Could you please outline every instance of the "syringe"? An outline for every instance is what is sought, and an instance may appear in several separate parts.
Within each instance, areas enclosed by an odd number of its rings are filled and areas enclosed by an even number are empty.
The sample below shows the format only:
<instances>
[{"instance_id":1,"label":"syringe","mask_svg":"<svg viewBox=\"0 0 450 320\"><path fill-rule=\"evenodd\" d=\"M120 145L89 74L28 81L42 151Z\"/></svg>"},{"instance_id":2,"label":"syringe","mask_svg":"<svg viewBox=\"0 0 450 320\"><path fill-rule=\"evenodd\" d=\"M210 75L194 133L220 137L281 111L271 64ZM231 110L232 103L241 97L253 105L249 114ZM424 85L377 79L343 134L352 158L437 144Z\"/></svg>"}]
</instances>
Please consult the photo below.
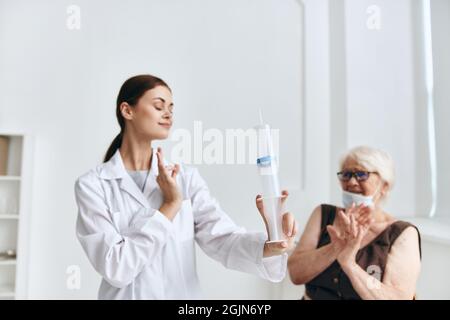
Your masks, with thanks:
<instances>
[{"instance_id":1,"label":"syringe","mask_svg":"<svg viewBox=\"0 0 450 320\"><path fill-rule=\"evenodd\" d=\"M268 226L269 240L271 242L275 242L282 241L286 239L282 229L283 201L278 176L278 166L277 159L274 150L270 126L264 123L261 110L259 110L260 124L256 127L258 143L257 154L257 162L258 172L261 178L262 188L262 196L264 215Z\"/></svg>"}]
</instances>

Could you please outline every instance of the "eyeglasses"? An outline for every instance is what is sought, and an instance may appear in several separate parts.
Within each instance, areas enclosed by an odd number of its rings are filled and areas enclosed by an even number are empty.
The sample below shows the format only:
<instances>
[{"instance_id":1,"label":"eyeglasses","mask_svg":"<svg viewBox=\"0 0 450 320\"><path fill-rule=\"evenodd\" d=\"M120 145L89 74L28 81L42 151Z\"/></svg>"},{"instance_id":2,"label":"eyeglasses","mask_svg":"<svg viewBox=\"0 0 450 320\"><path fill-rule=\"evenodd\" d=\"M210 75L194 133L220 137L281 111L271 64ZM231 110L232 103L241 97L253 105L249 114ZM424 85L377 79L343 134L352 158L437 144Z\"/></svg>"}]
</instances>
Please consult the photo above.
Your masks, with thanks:
<instances>
[{"instance_id":1,"label":"eyeglasses","mask_svg":"<svg viewBox=\"0 0 450 320\"><path fill-rule=\"evenodd\" d=\"M340 181L347 182L351 180L353 176L358 182L361 181L365 181L369 178L370 174L375 173L375 174L378 172L358 171L342 171L337 173L338 178Z\"/></svg>"}]
</instances>

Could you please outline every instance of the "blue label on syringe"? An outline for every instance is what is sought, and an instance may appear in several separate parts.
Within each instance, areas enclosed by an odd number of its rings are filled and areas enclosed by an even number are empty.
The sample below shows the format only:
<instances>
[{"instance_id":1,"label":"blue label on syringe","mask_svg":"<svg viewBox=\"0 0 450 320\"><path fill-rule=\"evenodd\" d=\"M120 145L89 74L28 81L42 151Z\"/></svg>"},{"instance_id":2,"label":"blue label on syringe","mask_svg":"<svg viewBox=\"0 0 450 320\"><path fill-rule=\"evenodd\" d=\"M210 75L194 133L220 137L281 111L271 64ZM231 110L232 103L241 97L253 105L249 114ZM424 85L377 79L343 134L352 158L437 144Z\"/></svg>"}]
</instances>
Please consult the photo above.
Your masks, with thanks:
<instances>
[{"instance_id":1,"label":"blue label on syringe","mask_svg":"<svg viewBox=\"0 0 450 320\"><path fill-rule=\"evenodd\" d=\"M265 157L258 158L257 161L257 165L261 167L270 166L272 162L273 158L274 157L268 156L263 156Z\"/></svg>"}]
</instances>

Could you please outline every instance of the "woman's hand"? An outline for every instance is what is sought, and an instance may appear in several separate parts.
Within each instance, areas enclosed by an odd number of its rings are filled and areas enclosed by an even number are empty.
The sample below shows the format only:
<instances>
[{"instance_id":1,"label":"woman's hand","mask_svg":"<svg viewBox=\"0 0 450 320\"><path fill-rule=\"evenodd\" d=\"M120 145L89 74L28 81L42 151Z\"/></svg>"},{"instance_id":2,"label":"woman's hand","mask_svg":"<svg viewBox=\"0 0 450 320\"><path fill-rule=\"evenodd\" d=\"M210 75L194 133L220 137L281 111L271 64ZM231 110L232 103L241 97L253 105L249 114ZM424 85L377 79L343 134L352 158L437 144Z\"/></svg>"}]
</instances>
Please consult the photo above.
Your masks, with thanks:
<instances>
[{"instance_id":1,"label":"woman's hand","mask_svg":"<svg viewBox=\"0 0 450 320\"><path fill-rule=\"evenodd\" d=\"M170 169L164 166L162 149L159 147L156 153L158 160L158 169L159 173L156 180L162 192L163 196L163 203L159 211L165 215L168 219L173 220L177 213L180 209L183 198L179 188L176 181L176 177L179 172L179 166L177 163L170 173Z\"/></svg>"},{"instance_id":2,"label":"woman's hand","mask_svg":"<svg viewBox=\"0 0 450 320\"><path fill-rule=\"evenodd\" d=\"M339 253L345 246L344 236L349 227L350 220L346 219L352 215L356 220L357 224L364 226L368 226L372 223L371 210L370 208L363 205L356 206L355 204L351 204L353 205L345 210L346 211L338 210L336 222L333 226L327 226L327 231L328 229L330 235L331 243L335 252ZM330 228L335 232L330 233Z\"/></svg>"},{"instance_id":3,"label":"woman's hand","mask_svg":"<svg viewBox=\"0 0 450 320\"><path fill-rule=\"evenodd\" d=\"M268 257L282 254L288 251L294 247L294 242L298 229L297 224L292 213L287 212L283 214L282 223L282 228L285 235L287 239L283 241L277 242L266 242L264 248L263 257ZM261 195L257 195L256 200L256 204L257 208L263 219L266 227L267 234L269 235L269 231L268 224L266 217L264 213L263 199ZM286 201L288 194L287 190L282 190L282 205Z\"/></svg>"},{"instance_id":4,"label":"woman's hand","mask_svg":"<svg viewBox=\"0 0 450 320\"><path fill-rule=\"evenodd\" d=\"M348 267L356 263L356 255L361 246L362 240L367 233L368 230L372 221L371 217L366 213L362 214L364 210L367 213L367 207L359 206L358 207L352 206L345 214L342 210L338 212L338 218L342 228L340 231L335 226L327 226L331 241L338 253L337 255L337 259L342 268ZM359 223L356 217L359 217Z\"/></svg>"}]
</instances>

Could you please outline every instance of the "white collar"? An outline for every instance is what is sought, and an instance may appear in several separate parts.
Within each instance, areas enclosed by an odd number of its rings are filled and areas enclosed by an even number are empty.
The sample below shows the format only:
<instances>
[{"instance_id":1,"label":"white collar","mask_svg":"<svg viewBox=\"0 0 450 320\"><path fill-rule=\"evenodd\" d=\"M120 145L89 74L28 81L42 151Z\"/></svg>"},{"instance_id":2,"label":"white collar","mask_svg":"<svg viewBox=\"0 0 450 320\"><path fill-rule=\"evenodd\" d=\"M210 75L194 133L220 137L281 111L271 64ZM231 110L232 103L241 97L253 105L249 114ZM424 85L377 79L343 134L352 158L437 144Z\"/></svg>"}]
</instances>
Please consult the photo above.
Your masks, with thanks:
<instances>
[{"instance_id":1,"label":"white collar","mask_svg":"<svg viewBox=\"0 0 450 320\"><path fill-rule=\"evenodd\" d=\"M100 178L107 180L120 179L119 185L121 189L125 191L131 195L145 207L148 208L150 207L148 199L153 191L157 189L160 189L157 183L151 184L147 183L143 194L126 170L120 153L118 149L111 158L110 160L103 164L103 166L100 172ZM158 166L158 161L156 153L157 149L153 147L152 152L152 156L150 173L147 179L155 180L159 173ZM167 161L163 158L164 166L168 165Z\"/></svg>"},{"instance_id":2,"label":"white collar","mask_svg":"<svg viewBox=\"0 0 450 320\"><path fill-rule=\"evenodd\" d=\"M107 180L112 179L118 179L122 178L128 175L123 162L120 152L118 148L109 161L105 162L103 166L100 173L100 177ZM158 167L158 161L156 153L157 149L152 147L152 156L150 174L154 176L158 176L159 172ZM163 158L164 167L170 164Z\"/></svg>"}]
</instances>

